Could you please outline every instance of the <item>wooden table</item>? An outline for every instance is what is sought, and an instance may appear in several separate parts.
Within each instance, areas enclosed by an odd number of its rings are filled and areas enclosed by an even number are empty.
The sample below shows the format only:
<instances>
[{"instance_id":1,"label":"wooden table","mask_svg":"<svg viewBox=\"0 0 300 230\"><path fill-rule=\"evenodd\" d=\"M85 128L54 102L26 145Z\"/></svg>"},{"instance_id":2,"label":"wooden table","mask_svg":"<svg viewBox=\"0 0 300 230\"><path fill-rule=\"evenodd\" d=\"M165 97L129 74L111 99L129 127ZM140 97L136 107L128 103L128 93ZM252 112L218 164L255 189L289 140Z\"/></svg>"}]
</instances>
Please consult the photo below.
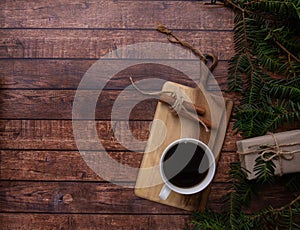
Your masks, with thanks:
<instances>
[{"instance_id":1,"label":"wooden table","mask_svg":"<svg viewBox=\"0 0 300 230\"><path fill-rule=\"evenodd\" d=\"M75 92L84 74L98 59L111 51L126 45L142 42L168 42L165 36L155 30L157 22L161 22L173 30L178 36L187 40L201 50L207 52L214 52L220 59L214 74L221 88L226 89L228 61L233 54L233 22L234 14L230 9L207 5L202 1L123 1L103 0L99 1L83 0L68 1L64 0L50 2L41 0L33 1L22 0L18 1L0 1L0 54L1 92L0 133L1 137L0 168L1 185L0 192L0 229L183 229L190 216L189 212L152 202L135 196L133 189L107 182L93 172L82 159L75 143L72 127L72 108ZM134 167L140 167L144 145L135 146L135 151L129 151L121 145L114 136L110 118L111 109L115 99L123 89L130 84L127 77L132 71L139 80L154 76L184 84L190 84L178 71L162 66L149 64L133 67L113 77L105 87L99 100L96 116L97 130L104 147L114 159ZM235 142L242 137L233 134L231 120L223 147L219 164L207 206L214 210L219 210L222 196L225 192L226 178L230 162L237 160ZM137 105L131 113L129 126L134 136L139 140L147 140L157 101L148 100ZM272 191L266 189L255 205L259 207L271 204L276 196L277 205L284 204L289 199L283 192L283 187L279 186ZM239 102L239 97L232 93L223 93L234 101L236 106ZM122 131L126 124L121 120L116 123ZM95 154L99 154L102 150L94 150ZM125 182L134 186L134 181Z\"/></svg>"}]
</instances>

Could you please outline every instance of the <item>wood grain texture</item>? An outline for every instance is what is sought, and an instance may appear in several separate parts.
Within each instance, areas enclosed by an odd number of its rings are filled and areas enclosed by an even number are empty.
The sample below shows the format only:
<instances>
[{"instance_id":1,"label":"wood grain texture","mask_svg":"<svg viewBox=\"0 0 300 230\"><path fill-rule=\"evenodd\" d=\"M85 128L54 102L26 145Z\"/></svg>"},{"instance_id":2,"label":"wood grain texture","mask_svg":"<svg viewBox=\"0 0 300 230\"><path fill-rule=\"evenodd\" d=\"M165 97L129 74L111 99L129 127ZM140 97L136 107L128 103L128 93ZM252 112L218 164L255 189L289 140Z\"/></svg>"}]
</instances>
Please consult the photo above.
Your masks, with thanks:
<instances>
[{"instance_id":1,"label":"wood grain texture","mask_svg":"<svg viewBox=\"0 0 300 230\"><path fill-rule=\"evenodd\" d=\"M0 204L0 212L10 212L14 211L19 212L38 212L61 213L111 213L118 214L122 213L141 214L151 213L156 214L163 213L176 214L183 214L186 213L174 208L170 208L164 205L158 204L136 197L133 193L133 189L129 187L118 186L110 183L98 183L76 182L29 182L7 181L1 181ZM67 205L63 203L62 199L65 194L70 194L73 198L73 202ZM122 184L125 186L134 186L131 184Z\"/></svg>"},{"instance_id":2,"label":"wood grain texture","mask_svg":"<svg viewBox=\"0 0 300 230\"><path fill-rule=\"evenodd\" d=\"M34 229L38 230L41 229L45 230L60 229L71 229L75 230L88 229L96 229L106 230L119 229L128 230L151 229L169 230L171 225L173 230L178 230L183 229L190 216L185 214L159 215L155 214L149 215L122 215L118 214L114 215L96 214L91 214L87 215L81 214L59 214L55 215L47 214L28 214L24 213L20 214L12 214L8 213L6 214L0 214L1 229L5 230L18 229L25 229L23 230Z\"/></svg>"},{"instance_id":3,"label":"wood grain texture","mask_svg":"<svg viewBox=\"0 0 300 230\"><path fill-rule=\"evenodd\" d=\"M45 151L37 150L36 151L30 150L1 150L0 155L1 163L0 170L1 180L11 180L50 181L95 181L100 182L104 180L90 169L78 151L51 151L43 150ZM237 161L239 156L234 152L222 152L220 158L215 177L213 182L226 182L230 162ZM141 152L133 152L115 151L113 152L107 152L113 159L122 164L137 168L140 166L143 155ZM120 173L118 169L111 170L111 180L116 181L122 181L127 180L128 176ZM90 154L106 154L103 152L93 152Z\"/></svg>"},{"instance_id":4,"label":"wood grain texture","mask_svg":"<svg viewBox=\"0 0 300 230\"><path fill-rule=\"evenodd\" d=\"M72 120L0 120L0 131L1 141L0 145L2 149L12 149L29 150L33 149L40 150L77 150L72 128ZM95 121L98 132L99 139L91 139L86 145L86 149L95 150L104 150L98 148L98 143L100 140L105 150L119 150L124 151L126 148L120 143L125 142L129 146L131 150L140 151L144 150L149 135L150 121L130 121L129 124L124 121L117 121L113 127L110 121ZM241 135L234 135L232 131L231 131L233 123L229 123L223 146L222 151L236 151L235 141L241 139ZM113 129L114 131L122 133L122 138L118 139L115 138ZM85 124L95 123L91 121ZM128 133L128 127L132 131Z\"/></svg>"},{"instance_id":5,"label":"wood grain texture","mask_svg":"<svg viewBox=\"0 0 300 230\"><path fill-rule=\"evenodd\" d=\"M153 96L144 96L134 89L124 91L114 90L83 90L79 91L73 90L1 90L0 95L0 103L1 109L0 114L0 118L5 119L70 119L74 118L78 119L125 120L129 119L134 120L152 120L158 100ZM239 97L232 94L227 94L228 98L233 100L235 105L239 104ZM74 103L75 95L77 103L81 110L77 112L74 111ZM114 108L114 114L111 118L112 111Z\"/></svg>"},{"instance_id":6,"label":"wood grain texture","mask_svg":"<svg viewBox=\"0 0 300 230\"><path fill-rule=\"evenodd\" d=\"M152 28L159 22L167 25L171 28L182 29L202 30L205 29L210 30L214 29L219 30L231 30L233 26L233 13L229 8L219 7L207 6L201 1L121 1L103 0L99 1L87 0L89 1L76 0L71 2L66 0L51 3L40 0L33 2L23 0L18 2L10 1L1 1L0 7L1 11L0 26L6 28L101 28L122 28L131 29L135 28L142 29L147 29Z\"/></svg>"},{"instance_id":7,"label":"wood grain texture","mask_svg":"<svg viewBox=\"0 0 300 230\"><path fill-rule=\"evenodd\" d=\"M168 43L166 36L154 30L148 30L144 31L138 30L62 30L58 29L52 30L34 30L30 29L24 30L0 30L0 58L55 58L98 59L109 53L109 51L114 50L120 47L136 43L147 42L157 42ZM221 60L228 60L233 54L233 33L230 31L203 31L191 32L179 31L175 34L186 40L195 46L204 53L214 53ZM180 53L170 53L171 57L176 58L180 58ZM129 55L119 54L114 58L128 58ZM153 25L154 29L156 25Z\"/></svg>"},{"instance_id":8,"label":"wood grain texture","mask_svg":"<svg viewBox=\"0 0 300 230\"><path fill-rule=\"evenodd\" d=\"M234 12L228 8L205 5L211 0L201 1L112 0L36 1L22 0L16 1L2 0L0 4L0 196L0 229L182 229L190 217L190 213L136 197L133 192L134 180L124 182L127 177L118 170L112 171L111 179L132 187L122 187L109 183L92 171L81 157L75 141L72 125L72 108L75 91L87 70L100 58L116 49L139 42L157 42L168 43L166 36L155 31L158 22L165 24L179 36L204 52L212 52L218 55L220 61L214 74L222 90L227 90L227 61L234 55L233 42L233 29ZM121 163L134 167L139 167L149 134L149 130L156 105L156 100L146 101L137 105L131 115L129 125L123 119L111 124L109 110L120 92L129 85L128 75L133 73L136 81L154 76L186 85L191 84L190 79L184 78L179 71L163 66L149 64L141 66L132 66L112 76L98 102L96 117L100 119L95 122L98 136L89 140L79 139L82 148L87 149L96 156L102 154L105 149L112 158ZM226 178L230 162L237 160L235 141L242 139L240 135L234 135L232 129L234 120L230 121L226 135L216 175L207 207L217 211L221 208L222 195L226 192ZM279 184L272 188L264 187L260 199L254 202L254 210L274 203L278 206L285 204L291 195L285 192L283 185ZM117 65L120 60L128 55L118 53L106 59L109 67ZM89 96L96 95L92 84L86 88L85 104L90 102ZM223 93L235 101L235 105L239 104L240 97L233 93ZM179 59L183 57L181 52L171 52L168 58ZM79 131L85 132L85 126L91 126L94 121L87 121ZM121 106L120 115L125 111L126 106ZM121 96L125 99L136 100L133 96L129 97ZM214 88L214 82L210 79L209 84ZM158 59L154 54L151 61ZM103 76L99 76L99 81L103 81ZM156 85L150 85L154 90ZM67 195L70 203L66 202ZM139 58L144 58L142 53ZM100 149L99 142L103 145Z\"/></svg>"},{"instance_id":9,"label":"wood grain texture","mask_svg":"<svg viewBox=\"0 0 300 230\"><path fill-rule=\"evenodd\" d=\"M35 59L0 59L0 88L5 89L77 89L78 86L84 75L92 65L96 63L96 60L67 60ZM149 64L144 64L142 65L132 66L111 77L108 83L106 85L103 79L104 89L110 90L123 89L130 84L128 77L132 76L136 82L138 81L155 77L169 81L173 81L185 85L192 85L191 80L179 71L165 65ZM223 90L227 89L227 71L228 65L227 61L220 61L213 73L221 89ZM209 84L213 84L212 79L209 79ZM101 81L102 77L99 77L98 81Z\"/></svg>"},{"instance_id":10,"label":"wood grain texture","mask_svg":"<svg viewBox=\"0 0 300 230\"><path fill-rule=\"evenodd\" d=\"M12 151L6 150L0 152L2 164L0 167L1 179L6 180L34 180L38 181L42 180L61 181L104 181L101 177L96 174L86 163L81 155L79 151L18 151L14 150ZM125 164L134 168L138 168L143 154L139 152L99 152L88 152L92 156L97 156L107 154L114 160L120 164ZM128 181L129 175L122 173L121 168L112 168L110 178L105 177L106 180L115 181ZM101 161L97 163L101 166Z\"/></svg>"},{"instance_id":11,"label":"wood grain texture","mask_svg":"<svg viewBox=\"0 0 300 230\"><path fill-rule=\"evenodd\" d=\"M0 94L0 105L2 109L0 113L0 118L37 119L72 119L72 112L73 104L76 92L75 90L44 90L40 91L30 90L2 90ZM97 102L95 106L95 113L91 112L91 113L82 112L82 119L110 119L114 103L121 91L102 91L99 96L100 90L87 90L85 91L81 91L78 99L80 102L83 110L85 110L85 106L91 104L96 100ZM131 119L138 120L148 120L152 118L154 113L155 107L157 100L154 99L143 101L146 97L143 96L135 90L130 90L127 95L122 94L119 98L122 102L117 108L117 119L126 119L125 115L131 102L134 110L132 113ZM133 104L139 104L136 106Z\"/></svg>"},{"instance_id":12,"label":"wood grain texture","mask_svg":"<svg viewBox=\"0 0 300 230\"><path fill-rule=\"evenodd\" d=\"M181 209L174 208L137 197L133 193L133 189L119 186L109 183L72 182L48 182L50 181L38 182L2 181L0 187L0 212L13 212L62 213L117 214L127 213L134 214L188 214L190 213ZM291 194L285 191L284 187L279 184L272 186L267 185L261 189L260 198L253 202L252 210L259 209L263 207L267 207L272 204L275 208L287 204L287 199ZM209 197L208 204L209 208L220 211L222 203L222 197L226 192L227 183L213 183ZM68 204L63 203L62 199L65 194L70 194L73 198L72 203ZM276 204L273 203L276 198Z\"/></svg>"}]
</instances>

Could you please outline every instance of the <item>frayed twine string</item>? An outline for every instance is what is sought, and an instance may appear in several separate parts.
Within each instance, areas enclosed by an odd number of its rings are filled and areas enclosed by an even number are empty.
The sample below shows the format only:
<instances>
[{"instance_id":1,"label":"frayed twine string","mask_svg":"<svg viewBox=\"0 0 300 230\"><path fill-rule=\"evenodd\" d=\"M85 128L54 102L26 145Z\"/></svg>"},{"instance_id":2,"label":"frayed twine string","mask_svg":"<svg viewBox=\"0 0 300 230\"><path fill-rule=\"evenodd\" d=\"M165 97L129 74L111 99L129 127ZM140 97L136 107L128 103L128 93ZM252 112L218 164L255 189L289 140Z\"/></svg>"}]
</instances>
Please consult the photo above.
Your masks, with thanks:
<instances>
[{"instance_id":1,"label":"frayed twine string","mask_svg":"<svg viewBox=\"0 0 300 230\"><path fill-rule=\"evenodd\" d=\"M217 56L212 53L205 53L207 54L202 53L199 49L195 48L194 46L187 42L181 39L177 36L170 30L164 25L158 23L157 27L157 31L167 35L168 37L166 38L170 41L168 42L179 44L184 47L192 51L195 55L199 57L200 60L207 64L208 60L211 60L212 62L210 66L208 67L210 71L213 71L217 65L218 64L218 60Z\"/></svg>"},{"instance_id":2,"label":"frayed twine string","mask_svg":"<svg viewBox=\"0 0 300 230\"><path fill-rule=\"evenodd\" d=\"M260 157L265 161L269 161L276 157L282 158L286 160L291 160L294 158L294 154L298 152L300 153L300 150L289 151L285 150L282 149L283 145L279 145L278 141L276 137L273 133L267 133L273 137L275 144L273 147L263 151L260 153ZM300 144L300 143L290 143L292 144L284 145L285 146L291 146L295 145ZM265 154L269 154L267 153L273 153L272 155L268 156Z\"/></svg>"},{"instance_id":3,"label":"frayed twine string","mask_svg":"<svg viewBox=\"0 0 300 230\"><path fill-rule=\"evenodd\" d=\"M159 96L163 94L168 94L174 98L175 98L175 100L174 104L170 106L172 110L174 110L179 115L182 110L184 111L191 117L197 121L204 127L206 132L209 132L209 130L206 124L197 116L193 113L186 109L183 104L184 100L184 98L179 92L169 91L163 91L147 92L142 90L136 85L132 79L132 77L129 77L130 80L133 87L139 92L144 95L154 95Z\"/></svg>"},{"instance_id":4,"label":"frayed twine string","mask_svg":"<svg viewBox=\"0 0 300 230\"><path fill-rule=\"evenodd\" d=\"M193 52L198 56L199 56L200 60L202 60L205 64L208 61L204 54L187 42L181 39L174 34L173 34L171 30L170 30L165 26L159 23L158 22L157 29L158 31L167 35L168 35L168 40L173 43L177 43L189 49Z\"/></svg>"}]
</instances>

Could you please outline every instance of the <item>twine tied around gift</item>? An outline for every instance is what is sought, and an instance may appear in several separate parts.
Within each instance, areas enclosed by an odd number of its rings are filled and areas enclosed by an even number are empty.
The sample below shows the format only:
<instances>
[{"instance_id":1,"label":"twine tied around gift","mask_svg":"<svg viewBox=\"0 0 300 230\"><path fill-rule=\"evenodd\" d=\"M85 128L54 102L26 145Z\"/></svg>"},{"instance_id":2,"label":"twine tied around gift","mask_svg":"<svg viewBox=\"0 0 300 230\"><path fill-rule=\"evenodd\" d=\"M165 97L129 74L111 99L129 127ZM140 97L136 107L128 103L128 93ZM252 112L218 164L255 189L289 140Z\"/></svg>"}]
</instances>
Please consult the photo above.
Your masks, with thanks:
<instances>
[{"instance_id":1,"label":"twine tied around gift","mask_svg":"<svg viewBox=\"0 0 300 230\"><path fill-rule=\"evenodd\" d=\"M168 94L174 98L175 100L176 101L172 104L174 105L170 105L171 109L177 113L179 115L182 110L192 118L200 123L204 128L206 132L209 132L209 130L207 126L195 113L191 112L185 108L184 103L184 99L183 95L179 92L171 91L163 91L147 92L142 90L133 82L132 77L129 77L130 80L133 87L139 92L144 95L150 95L159 96L163 94Z\"/></svg>"},{"instance_id":2,"label":"twine tied around gift","mask_svg":"<svg viewBox=\"0 0 300 230\"><path fill-rule=\"evenodd\" d=\"M267 133L272 136L275 144L274 146L267 149L263 150L260 154L261 159L267 162L277 157L280 159L282 158L286 160L291 160L294 158L294 154L298 152L300 152L300 150L296 150L292 151L283 150L282 147L290 146L294 146L295 145L300 144L300 141L299 143L295 143L285 144L279 145L278 141L276 137L273 133ZM266 155L269 154L271 153L270 157Z\"/></svg>"},{"instance_id":3,"label":"twine tied around gift","mask_svg":"<svg viewBox=\"0 0 300 230\"><path fill-rule=\"evenodd\" d=\"M278 158L279 159L280 169L280 176L283 174L282 159L287 160L291 160L294 158L294 154L296 153L300 153L300 149L291 151L287 150L283 150L283 146L284 147L299 145L300 143L300 142L296 142L287 144L279 144L277 139L275 135L273 133L269 132L267 134L271 135L273 138L275 145L273 146L268 146L268 148L266 148L259 150L253 151L259 153L259 157L264 161L267 162L273 160L274 158ZM253 145L248 147L249 148L258 147L262 148L262 146L257 145ZM253 152L249 152L251 153L238 153L244 155L245 155L253 153Z\"/></svg>"}]
</instances>

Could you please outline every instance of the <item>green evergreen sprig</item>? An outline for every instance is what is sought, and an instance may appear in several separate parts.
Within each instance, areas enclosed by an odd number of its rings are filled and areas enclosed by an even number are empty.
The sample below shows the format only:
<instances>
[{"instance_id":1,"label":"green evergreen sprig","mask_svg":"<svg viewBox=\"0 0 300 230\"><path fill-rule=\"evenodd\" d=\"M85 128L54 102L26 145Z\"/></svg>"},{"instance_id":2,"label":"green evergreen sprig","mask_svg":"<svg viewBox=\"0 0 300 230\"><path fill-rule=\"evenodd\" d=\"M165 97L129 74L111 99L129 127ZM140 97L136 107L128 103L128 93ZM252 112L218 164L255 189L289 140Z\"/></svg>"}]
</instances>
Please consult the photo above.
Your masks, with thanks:
<instances>
[{"instance_id":1,"label":"green evergreen sprig","mask_svg":"<svg viewBox=\"0 0 300 230\"><path fill-rule=\"evenodd\" d=\"M229 75L228 79L229 87L229 91L234 91L242 94L242 99L240 104L236 110L234 128L241 132L244 137L251 137L265 134L268 131L272 131L286 123L296 123L300 124L300 45L299 41L300 29L300 0L287 0L283 1L275 0L226 0L225 4L232 7L236 10L234 33L235 54L229 62Z\"/></svg>"},{"instance_id":2,"label":"green evergreen sprig","mask_svg":"<svg viewBox=\"0 0 300 230\"><path fill-rule=\"evenodd\" d=\"M241 104L236 108L234 128L245 137L251 137L261 135L274 130L281 125L287 123L292 123L300 124L300 31L300 0L222 0L226 6L232 7L236 11L234 35L235 54L229 62L229 75L228 80L229 90L242 94ZM227 193L224 197L222 211L216 212L208 209L201 213L193 213L190 224L185 229L213 229L217 230L230 229L239 229L243 230L258 229L300 229L300 172L290 176L286 184L286 189L294 195L291 202L279 208L270 207L264 208L257 212L251 213L244 213L245 208L249 206L253 197L257 196L259 185L266 183L271 185L275 183L276 179L274 175L275 167L273 160L265 161L258 157L255 162L254 171L257 178L251 181L247 180L247 171L241 167L241 162L234 162L230 164ZM217 1L212 0L212 4Z\"/></svg>"},{"instance_id":3,"label":"green evergreen sprig","mask_svg":"<svg viewBox=\"0 0 300 230\"><path fill-rule=\"evenodd\" d=\"M261 157L258 157L255 161L254 170L257 182L260 183L264 184L265 183L273 184L275 179L274 177L275 167L276 167L273 161L272 160L268 161L264 161ZM267 155L266 157L268 157Z\"/></svg>"},{"instance_id":4,"label":"green evergreen sprig","mask_svg":"<svg viewBox=\"0 0 300 230\"><path fill-rule=\"evenodd\" d=\"M300 229L300 173L297 174L286 183L286 187L289 191L294 192L295 198L289 203L284 206L278 208L268 207L254 213L248 214L243 210L249 205L252 198L258 196L258 186L264 183L269 182L270 178L275 179L273 173L266 173L268 179L262 180L259 178L251 181L247 180L247 171L241 167L240 162L232 162L230 166L228 181L230 185L228 188L228 192L224 197L224 204L221 212L217 212L207 209L202 213L193 213L189 224L186 228L186 230L224 230L222 229L231 230L245 230L260 229L264 230L277 229ZM268 162L261 163L258 159L255 164L254 172L262 175L267 171L274 172L275 165ZM262 166L266 163L265 167L269 169L267 170L257 166Z\"/></svg>"}]
</instances>

